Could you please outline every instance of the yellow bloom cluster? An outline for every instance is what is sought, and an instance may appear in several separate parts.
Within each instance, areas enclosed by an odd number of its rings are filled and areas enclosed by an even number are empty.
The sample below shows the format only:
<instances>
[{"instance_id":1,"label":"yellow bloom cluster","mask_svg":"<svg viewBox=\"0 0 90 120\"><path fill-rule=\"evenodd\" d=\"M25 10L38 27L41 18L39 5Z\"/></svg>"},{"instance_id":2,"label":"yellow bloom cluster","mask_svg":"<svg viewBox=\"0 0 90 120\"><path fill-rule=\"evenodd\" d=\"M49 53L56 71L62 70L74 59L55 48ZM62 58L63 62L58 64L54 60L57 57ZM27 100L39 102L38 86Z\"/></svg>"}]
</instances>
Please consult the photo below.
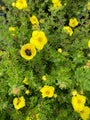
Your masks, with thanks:
<instances>
[{"instance_id":1,"label":"yellow bloom cluster","mask_svg":"<svg viewBox=\"0 0 90 120\"><path fill-rule=\"evenodd\" d=\"M22 9L27 7L27 3L26 0L18 0L15 2L17 3L13 5L15 6L19 9Z\"/></svg>"},{"instance_id":2,"label":"yellow bloom cluster","mask_svg":"<svg viewBox=\"0 0 90 120\"><path fill-rule=\"evenodd\" d=\"M45 85L44 87L40 89L40 92L42 92L42 98L48 97L52 97L54 94L54 92L55 88L51 86Z\"/></svg>"},{"instance_id":3,"label":"yellow bloom cluster","mask_svg":"<svg viewBox=\"0 0 90 120\"><path fill-rule=\"evenodd\" d=\"M39 49L37 50L42 50L44 46L47 42L47 39L44 32L40 31L33 31L32 36L30 39L30 43L26 44L23 46L22 47L20 52L22 57L28 60L32 59L36 54L36 49L35 48Z\"/></svg>"},{"instance_id":4,"label":"yellow bloom cluster","mask_svg":"<svg viewBox=\"0 0 90 120\"><path fill-rule=\"evenodd\" d=\"M44 46L47 42L47 39L44 32L40 31L33 31L32 36L30 40L30 43L34 45L36 49L37 48L38 50L42 50Z\"/></svg>"},{"instance_id":5,"label":"yellow bloom cluster","mask_svg":"<svg viewBox=\"0 0 90 120\"><path fill-rule=\"evenodd\" d=\"M90 108L88 106L84 106L85 103L86 101L86 97L77 93L76 91L74 92L75 94L74 93L72 98L72 105L75 111L77 111L80 115L83 120L87 120L88 117L89 117L89 114L90 114ZM76 95L75 94L76 94Z\"/></svg>"},{"instance_id":6,"label":"yellow bloom cluster","mask_svg":"<svg viewBox=\"0 0 90 120\"><path fill-rule=\"evenodd\" d=\"M30 16L30 22L34 25L32 27L33 29L37 29L39 26L39 22L36 16L34 15L33 14L31 18ZM44 23L44 19L40 19L40 23Z\"/></svg>"},{"instance_id":7,"label":"yellow bloom cluster","mask_svg":"<svg viewBox=\"0 0 90 120\"><path fill-rule=\"evenodd\" d=\"M24 107L25 105L25 100L23 96L22 97L16 98L14 98L13 103L16 110L17 108L17 110Z\"/></svg>"},{"instance_id":8,"label":"yellow bloom cluster","mask_svg":"<svg viewBox=\"0 0 90 120\"><path fill-rule=\"evenodd\" d=\"M61 1L57 0L52 0L52 2L54 6L55 9L57 9L57 8L62 6Z\"/></svg>"},{"instance_id":9,"label":"yellow bloom cluster","mask_svg":"<svg viewBox=\"0 0 90 120\"><path fill-rule=\"evenodd\" d=\"M71 36L72 36L73 32L72 28L71 28L72 27L74 27L78 25L78 22L76 18L72 19L72 17L69 21L69 25L69 26L66 26L62 29L66 30L69 34ZM72 26L70 27L68 27L70 26Z\"/></svg>"}]
</instances>

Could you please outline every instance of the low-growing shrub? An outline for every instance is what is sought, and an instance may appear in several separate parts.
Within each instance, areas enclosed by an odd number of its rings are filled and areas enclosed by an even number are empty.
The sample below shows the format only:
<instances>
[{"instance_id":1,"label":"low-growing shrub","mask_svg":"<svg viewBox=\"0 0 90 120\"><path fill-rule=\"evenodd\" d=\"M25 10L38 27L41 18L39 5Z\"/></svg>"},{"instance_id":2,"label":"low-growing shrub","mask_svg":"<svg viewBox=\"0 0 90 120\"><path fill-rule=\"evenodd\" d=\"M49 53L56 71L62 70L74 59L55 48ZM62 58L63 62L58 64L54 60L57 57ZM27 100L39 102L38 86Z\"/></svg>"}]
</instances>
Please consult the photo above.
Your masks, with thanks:
<instances>
[{"instance_id":1,"label":"low-growing shrub","mask_svg":"<svg viewBox=\"0 0 90 120\"><path fill-rule=\"evenodd\" d=\"M0 5L0 8L6 17L0 16L0 120L53 120L85 120L90 119L90 57L90 34L89 36L90 28L89 14L90 12L90 2L86 0L81 1L79 0L66 0L62 1L56 0L2 0L5 4L5 6Z\"/></svg>"}]
</instances>

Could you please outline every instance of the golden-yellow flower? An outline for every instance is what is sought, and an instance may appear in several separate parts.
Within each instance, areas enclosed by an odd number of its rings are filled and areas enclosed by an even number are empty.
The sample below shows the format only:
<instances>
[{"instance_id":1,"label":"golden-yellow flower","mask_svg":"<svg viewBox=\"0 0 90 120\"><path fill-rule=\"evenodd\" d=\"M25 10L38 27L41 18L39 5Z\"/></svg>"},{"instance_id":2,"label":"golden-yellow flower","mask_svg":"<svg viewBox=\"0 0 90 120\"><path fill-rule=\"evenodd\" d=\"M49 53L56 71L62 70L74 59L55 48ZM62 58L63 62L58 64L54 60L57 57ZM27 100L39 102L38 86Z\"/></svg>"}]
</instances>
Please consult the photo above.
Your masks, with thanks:
<instances>
[{"instance_id":1,"label":"golden-yellow flower","mask_svg":"<svg viewBox=\"0 0 90 120\"><path fill-rule=\"evenodd\" d=\"M22 82L27 85L29 84L27 81L27 80L26 76Z\"/></svg>"},{"instance_id":2,"label":"golden-yellow flower","mask_svg":"<svg viewBox=\"0 0 90 120\"><path fill-rule=\"evenodd\" d=\"M78 25L78 22L76 18L71 19L73 18L71 18L69 21L69 26L74 27Z\"/></svg>"},{"instance_id":3,"label":"golden-yellow flower","mask_svg":"<svg viewBox=\"0 0 90 120\"><path fill-rule=\"evenodd\" d=\"M40 23L44 23L44 19L40 19Z\"/></svg>"},{"instance_id":4,"label":"golden-yellow flower","mask_svg":"<svg viewBox=\"0 0 90 120\"><path fill-rule=\"evenodd\" d=\"M25 100L23 96L22 96L18 98L14 98L13 102L14 106L14 108L18 110L19 109L23 108L25 105Z\"/></svg>"},{"instance_id":5,"label":"golden-yellow flower","mask_svg":"<svg viewBox=\"0 0 90 120\"><path fill-rule=\"evenodd\" d=\"M76 96L77 95L77 91L75 90L73 90L72 93L73 96Z\"/></svg>"},{"instance_id":6,"label":"golden-yellow flower","mask_svg":"<svg viewBox=\"0 0 90 120\"><path fill-rule=\"evenodd\" d=\"M46 75L44 75L43 77L42 75L42 80L46 81L47 79L46 80Z\"/></svg>"},{"instance_id":7,"label":"golden-yellow flower","mask_svg":"<svg viewBox=\"0 0 90 120\"><path fill-rule=\"evenodd\" d=\"M9 31L15 31L15 27L9 27Z\"/></svg>"},{"instance_id":8,"label":"golden-yellow flower","mask_svg":"<svg viewBox=\"0 0 90 120\"><path fill-rule=\"evenodd\" d=\"M39 50L43 49L44 45L47 43L47 39L44 32L40 31L33 31L32 36L30 40L31 45L32 44Z\"/></svg>"},{"instance_id":9,"label":"golden-yellow flower","mask_svg":"<svg viewBox=\"0 0 90 120\"><path fill-rule=\"evenodd\" d=\"M30 92L31 91L27 90L24 92L28 95Z\"/></svg>"},{"instance_id":10,"label":"golden-yellow flower","mask_svg":"<svg viewBox=\"0 0 90 120\"><path fill-rule=\"evenodd\" d=\"M34 16L30 17L30 20L32 24L39 24L39 22L36 16L32 15Z\"/></svg>"},{"instance_id":11,"label":"golden-yellow flower","mask_svg":"<svg viewBox=\"0 0 90 120\"><path fill-rule=\"evenodd\" d=\"M59 53L62 53L62 49L60 47L58 50Z\"/></svg>"},{"instance_id":12,"label":"golden-yellow flower","mask_svg":"<svg viewBox=\"0 0 90 120\"><path fill-rule=\"evenodd\" d=\"M39 25L34 25L31 27L35 30L38 29Z\"/></svg>"},{"instance_id":13,"label":"golden-yellow flower","mask_svg":"<svg viewBox=\"0 0 90 120\"><path fill-rule=\"evenodd\" d=\"M61 1L60 1L56 3L54 3L54 8L57 9L57 8L62 6Z\"/></svg>"},{"instance_id":14,"label":"golden-yellow flower","mask_svg":"<svg viewBox=\"0 0 90 120\"><path fill-rule=\"evenodd\" d=\"M16 5L15 1L14 3L13 1L12 6L15 7Z\"/></svg>"},{"instance_id":15,"label":"golden-yellow flower","mask_svg":"<svg viewBox=\"0 0 90 120\"><path fill-rule=\"evenodd\" d=\"M24 47L23 45L20 52L22 57L28 60L32 59L36 54L36 50L34 46L32 44L28 43L29 44L25 44Z\"/></svg>"},{"instance_id":16,"label":"golden-yellow flower","mask_svg":"<svg viewBox=\"0 0 90 120\"><path fill-rule=\"evenodd\" d=\"M64 6L68 5L66 4L68 3L64 3Z\"/></svg>"},{"instance_id":17,"label":"golden-yellow flower","mask_svg":"<svg viewBox=\"0 0 90 120\"><path fill-rule=\"evenodd\" d=\"M51 86L45 85L44 87L40 89L40 92L42 92L42 98L48 97L52 97L54 94L54 92L55 88Z\"/></svg>"},{"instance_id":18,"label":"golden-yellow flower","mask_svg":"<svg viewBox=\"0 0 90 120\"><path fill-rule=\"evenodd\" d=\"M82 95L77 94L77 95L72 97L72 105L75 111L79 112L83 110L85 102L86 102L86 97Z\"/></svg>"},{"instance_id":19,"label":"golden-yellow flower","mask_svg":"<svg viewBox=\"0 0 90 120\"><path fill-rule=\"evenodd\" d=\"M90 39L88 42L88 46L90 49Z\"/></svg>"},{"instance_id":20,"label":"golden-yellow flower","mask_svg":"<svg viewBox=\"0 0 90 120\"><path fill-rule=\"evenodd\" d=\"M22 9L27 7L27 3L26 0L17 0L16 2L16 6L18 9Z\"/></svg>"},{"instance_id":21,"label":"golden-yellow flower","mask_svg":"<svg viewBox=\"0 0 90 120\"><path fill-rule=\"evenodd\" d=\"M71 37L73 33L73 32L71 28L68 26L64 26L66 27L62 28L68 32Z\"/></svg>"},{"instance_id":22,"label":"golden-yellow flower","mask_svg":"<svg viewBox=\"0 0 90 120\"><path fill-rule=\"evenodd\" d=\"M88 106L84 106L83 110L79 112L81 117L83 120L87 120L90 114L90 108Z\"/></svg>"},{"instance_id":23,"label":"golden-yellow flower","mask_svg":"<svg viewBox=\"0 0 90 120\"><path fill-rule=\"evenodd\" d=\"M3 6L0 8L3 10L5 10L5 7Z\"/></svg>"},{"instance_id":24,"label":"golden-yellow flower","mask_svg":"<svg viewBox=\"0 0 90 120\"><path fill-rule=\"evenodd\" d=\"M10 34L13 36L15 36L15 34Z\"/></svg>"},{"instance_id":25,"label":"golden-yellow flower","mask_svg":"<svg viewBox=\"0 0 90 120\"><path fill-rule=\"evenodd\" d=\"M57 94L52 95L56 98L57 96Z\"/></svg>"},{"instance_id":26,"label":"golden-yellow flower","mask_svg":"<svg viewBox=\"0 0 90 120\"><path fill-rule=\"evenodd\" d=\"M88 10L90 10L90 2L88 2Z\"/></svg>"}]
</instances>

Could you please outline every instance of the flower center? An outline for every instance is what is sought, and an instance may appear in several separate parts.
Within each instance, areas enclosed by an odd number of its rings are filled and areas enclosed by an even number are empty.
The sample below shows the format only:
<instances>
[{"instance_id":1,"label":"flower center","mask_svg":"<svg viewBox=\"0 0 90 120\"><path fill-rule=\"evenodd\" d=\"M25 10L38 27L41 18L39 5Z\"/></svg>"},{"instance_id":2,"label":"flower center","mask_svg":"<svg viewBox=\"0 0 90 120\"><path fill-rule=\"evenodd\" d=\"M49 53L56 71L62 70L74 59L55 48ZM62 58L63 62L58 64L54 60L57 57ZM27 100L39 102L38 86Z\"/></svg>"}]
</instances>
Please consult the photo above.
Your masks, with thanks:
<instances>
[{"instance_id":1,"label":"flower center","mask_svg":"<svg viewBox=\"0 0 90 120\"><path fill-rule=\"evenodd\" d=\"M23 4L23 1L22 0L18 1L22 4Z\"/></svg>"},{"instance_id":2,"label":"flower center","mask_svg":"<svg viewBox=\"0 0 90 120\"><path fill-rule=\"evenodd\" d=\"M30 56L31 54L30 50L26 49L25 51L26 55Z\"/></svg>"},{"instance_id":3,"label":"flower center","mask_svg":"<svg viewBox=\"0 0 90 120\"><path fill-rule=\"evenodd\" d=\"M79 98L77 102L79 105L81 102L81 100Z\"/></svg>"},{"instance_id":4,"label":"flower center","mask_svg":"<svg viewBox=\"0 0 90 120\"><path fill-rule=\"evenodd\" d=\"M17 105L21 102L18 98L17 104L15 105Z\"/></svg>"},{"instance_id":5,"label":"flower center","mask_svg":"<svg viewBox=\"0 0 90 120\"><path fill-rule=\"evenodd\" d=\"M46 95L49 95L51 93L48 91L46 91Z\"/></svg>"},{"instance_id":6,"label":"flower center","mask_svg":"<svg viewBox=\"0 0 90 120\"><path fill-rule=\"evenodd\" d=\"M81 112L83 115L84 111L85 110L83 110L79 112Z\"/></svg>"},{"instance_id":7,"label":"flower center","mask_svg":"<svg viewBox=\"0 0 90 120\"><path fill-rule=\"evenodd\" d=\"M72 24L74 25L75 23L73 20Z\"/></svg>"},{"instance_id":8,"label":"flower center","mask_svg":"<svg viewBox=\"0 0 90 120\"><path fill-rule=\"evenodd\" d=\"M42 37L38 37L38 41L41 42L42 42Z\"/></svg>"}]
</instances>

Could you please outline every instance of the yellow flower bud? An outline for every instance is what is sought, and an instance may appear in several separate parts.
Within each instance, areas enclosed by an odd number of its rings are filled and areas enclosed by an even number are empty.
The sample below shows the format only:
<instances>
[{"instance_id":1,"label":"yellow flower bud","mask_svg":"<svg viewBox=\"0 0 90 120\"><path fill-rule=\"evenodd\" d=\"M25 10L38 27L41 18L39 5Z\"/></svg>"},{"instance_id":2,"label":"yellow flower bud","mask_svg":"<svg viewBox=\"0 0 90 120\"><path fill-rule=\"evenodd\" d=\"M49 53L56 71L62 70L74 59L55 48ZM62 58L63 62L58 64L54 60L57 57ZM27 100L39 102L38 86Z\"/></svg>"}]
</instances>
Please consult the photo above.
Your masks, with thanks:
<instances>
[{"instance_id":1,"label":"yellow flower bud","mask_svg":"<svg viewBox=\"0 0 90 120\"><path fill-rule=\"evenodd\" d=\"M47 80L45 74L43 77L42 75L42 80L46 81Z\"/></svg>"},{"instance_id":2,"label":"yellow flower bud","mask_svg":"<svg viewBox=\"0 0 90 120\"><path fill-rule=\"evenodd\" d=\"M72 93L73 96L77 95L77 91L75 90L73 90Z\"/></svg>"},{"instance_id":3,"label":"yellow flower bud","mask_svg":"<svg viewBox=\"0 0 90 120\"><path fill-rule=\"evenodd\" d=\"M62 53L62 49L60 47L58 50L59 53Z\"/></svg>"},{"instance_id":4,"label":"yellow flower bud","mask_svg":"<svg viewBox=\"0 0 90 120\"><path fill-rule=\"evenodd\" d=\"M15 1L14 3L13 1L12 6L15 7L16 5Z\"/></svg>"}]
</instances>

